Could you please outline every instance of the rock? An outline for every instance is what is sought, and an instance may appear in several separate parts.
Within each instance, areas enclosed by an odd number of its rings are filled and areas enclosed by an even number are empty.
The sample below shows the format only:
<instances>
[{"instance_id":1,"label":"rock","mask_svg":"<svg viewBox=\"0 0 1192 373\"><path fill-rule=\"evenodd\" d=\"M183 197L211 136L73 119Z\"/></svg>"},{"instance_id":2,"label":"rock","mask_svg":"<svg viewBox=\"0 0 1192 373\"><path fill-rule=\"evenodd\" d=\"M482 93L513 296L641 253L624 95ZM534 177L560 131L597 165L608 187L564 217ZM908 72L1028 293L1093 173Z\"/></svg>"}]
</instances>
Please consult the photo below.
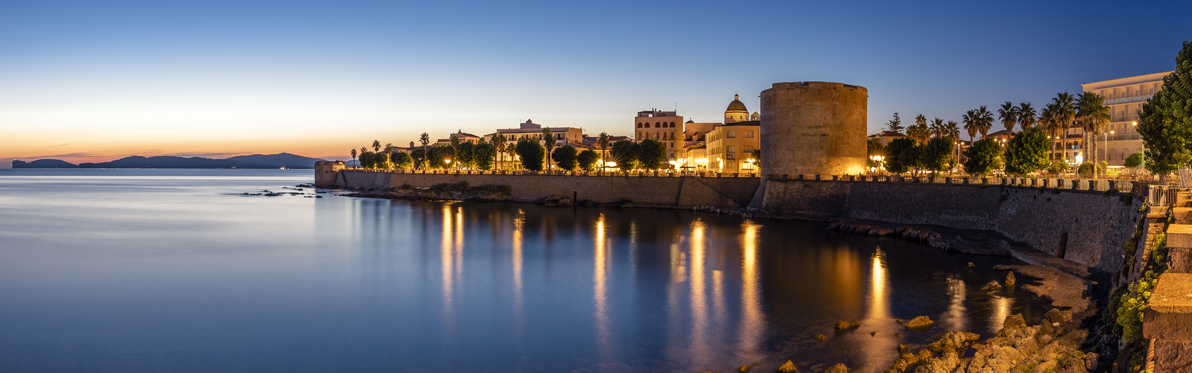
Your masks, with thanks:
<instances>
[{"instance_id":1,"label":"rock","mask_svg":"<svg viewBox=\"0 0 1192 373\"><path fill-rule=\"evenodd\" d=\"M1061 311L1058 309L1051 309L1044 314L1044 319L1052 323L1063 323L1068 321L1072 319L1073 315L1071 310L1067 310Z\"/></svg>"},{"instance_id":2,"label":"rock","mask_svg":"<svg viewBox=\"0 0 1192 373\"><path fill-rule=\"evenodd\" d=\"M903 319L895 319L895 321L896 323L901 325L902 324L905 322Z\"/></svg>"},{"instance_id":3,"label":"rock","mask_svg":"<svg viewBox=\"0 0 1192 373\"><path fill-rule=\"evenodd\" d=\"M1085 364L1086 369L1089 371L1096 371L1098 367L1099 363L1099 355L1095 353L1091 352L1087 352L1083 357Z\"/></svg>"},{"instance_id":4,"label":"rock","mask_svg":"<svg viewBox=\"0 0 1192 373\"><path fill-rule=\"evenodd\" d=\"M916 317L911 320L906 322L904 325L907 329L914 330L926 329L927 328L934 324L934 321L930 320L929 317L924 315Z\"/></svg>"},{"instance_id":5,"label":"rock","mask_svg":"<svg viewBox=\"0 0 1192 373\"><path fill-rule=\"evenodd\" d=\"M975 269L976 267L976 265L972 262L968 262L967 267L969 269Z\"/></svg>"},{"instance_id":6,"label":"rock","mask_svg":"<svg viewBox=\"0 0 1192 373\"><path fill-rule=\"evenodd\" d=\"M1038 338L1039 345L1045 345L1051 342L1054 338L1053 336L1046 334L1040 334L1039 333Z\"/></svg>"},{"instance_id":7,"label":"rock","mask_svg":"<svg viewBox=\"0 0 1192 373\"><path fill-rule=\"evenodd\" d=\"M988 291L998 291L1002 290L1002 286L995 281L990 281L990 282L986 284L985 289Z\"/></svg>"},{"instance_id":8,"label":"rock","mask_svg":"<svg viewBox=\"0 0 1192 373\"><path fill-rule=\"evenodd\" d=\"M747 372L753 368L753 366L747 365L741 365L743 366L739 366L737 370L740 373L742 373Z\"/></svg>"},{"instance_id":9,"label":"rock","mask_svg":"<svg viewBox=\"0 0 1192 373\"><path fill-rule=\"evenodd\" d=\"M1003 329L1020 327L1021 326L1026 326L1025 320L1021 314L1014 314L1006 317L1003 323Z\"/></svg>"},{"instance_id":10,"label":"rock","mask_svg":"<svg viewBox=\"0 0 1192 373\"><path fill-rule=\"evenodd\" d=\"M825 335L821 334L816 336L816 339L821 341L825 341L827 338Z\"/></svg>"},{"instance_id":11,"label":"rock","mask_svg":"<svg viewBox=\"0 0 1192 373\"><path fill-rule=\"evenodd\" d=\"M902 344L898 344L897 349L899 352L900 353L905 353L905 352L908 348L908 346Z\"/></svg>"},{"instance_id":12,"label":"rock","mask_svg":"<svg viewBox=\"0 0 1192 373\"><path fill-rule=\"evenodd\" d=\"M901 338L902 334L901 336L901 333L896 333L893 335L897 338Z\"/></svg>"},{"instance_id":13,"label":"rock","mask_svg":"<svg viewBox=\"0 0 1192 373\"><path fill-rule=\"evenodd\" d=\"M825 370L824 373L847 373L848 371L847 367L842 363L838 363L838 364L832 366Z\"/></svg>"},{"instance_id":14,"label":"rock","mask_svg":"<svg viewBox=\"0 0 1192 373\"><path fill-rule=\"evenodd\" d=\"M1016 279L1014 273L1015 272L1009 272L1007 275L1005 282L1005 286L1010 287L1014 287L1016 283Z\"/></svg>"},{"instance_id":15,"label":"rock","mask_svg":"<svg viewBox=\"0 0 1192 373\"><path fill-rule=\"evenodd\" d=\"M788 360L787 362L776 369L775 372L790 373L797 372L797 368L794 365L792 361Z\"/></svg>"},{"instance_id":16,"label":"rock","mask_svg":"<svg viewBox=\"0 0 1192 373\"><path fill-rule=\"evenodd\" d=\"M840 230L842 223L838 222L831 222L827 228L830 231L835 231Z\"/></svg>"},{"instance_id":17,"label":"rock","mask_svg":"<svg viewBox=\"0 0 1192 373\"><path fill-rule=\"evenodd\" d=\"M874 331L870 333L871 337L875 336L876 335L876 331Z\"/></svg>"},{"instance_id":18,"label":"rock","mask_svg":"<svg viewBox=\"0 0 1192 373\"><path fill-rule=\"evenodd\" d=\"M836 332L840 332L852 330L857 328L862 324L858 321L838 321L835 326Z\"/></svg>"},{"instance_id":19,"label":"rock","mask_svg":"<svg viewBox=\"0 0 1192 373\"><path fill-rule=\"evenodd\" d=\"M937 354L946 354L950 353L957 354L962 352L979 339L979 334L959 331L952 331L945 334L937 341L931 344L928 349Z\"/></svg>"},{"instance_id":20,"label":"rock","mask_svg":"<svg viewBox=\"0 0 1192 373\"><path fill-rule=\"evenodd\" d=\"M568 206L572 206L573 203L571 199L567 198L564 198L560 200L559 199L558 206L562 206L564 207Z\"/></svg>"}]
</instances>

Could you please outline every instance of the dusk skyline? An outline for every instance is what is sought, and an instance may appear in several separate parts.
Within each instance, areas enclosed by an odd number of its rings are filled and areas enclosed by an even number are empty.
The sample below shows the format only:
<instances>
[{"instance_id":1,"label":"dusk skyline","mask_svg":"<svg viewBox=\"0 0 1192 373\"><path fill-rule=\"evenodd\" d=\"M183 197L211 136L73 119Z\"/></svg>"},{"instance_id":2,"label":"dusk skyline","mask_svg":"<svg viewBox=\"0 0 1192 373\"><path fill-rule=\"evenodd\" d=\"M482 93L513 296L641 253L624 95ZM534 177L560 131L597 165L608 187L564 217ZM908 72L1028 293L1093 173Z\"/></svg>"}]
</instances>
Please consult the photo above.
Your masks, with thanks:
<instances>
[{"instance_id":1,"label":"dusk skyline","mask_svg":"<svg viewBox=\"0 0 1192 373\"><path fill-rule=\"evenodd\" d=\"M104 161L131 155L186 155L217 156L285 152L323 158L347 159L347 151L377 141L405 146L424 131L439 139L456 130L482 135L530 119L545 125L582 127L588 134L632 135L633 113L654 108L672 110L698 122L717 122L734 93L753 111L760 111L757 94L777 81L834 81L865 86L869 91L868 132L877 132L895 111L907 122L917 114L957 121L966 110L1010 101L1043 104L1058 92L1078 92L1082 83L1172 70L1174 55L1192 27L1192 4L1175 2L1120 8L1082 3L986 5L945 3L924 5L882 4L861 5L760 3L636 4L498 3L369 4L336 2L179 3L127 2L118 5L83 2L0 4L0 99L1 159L57 158L75 162Z\"/></svg>"}]
</instances>

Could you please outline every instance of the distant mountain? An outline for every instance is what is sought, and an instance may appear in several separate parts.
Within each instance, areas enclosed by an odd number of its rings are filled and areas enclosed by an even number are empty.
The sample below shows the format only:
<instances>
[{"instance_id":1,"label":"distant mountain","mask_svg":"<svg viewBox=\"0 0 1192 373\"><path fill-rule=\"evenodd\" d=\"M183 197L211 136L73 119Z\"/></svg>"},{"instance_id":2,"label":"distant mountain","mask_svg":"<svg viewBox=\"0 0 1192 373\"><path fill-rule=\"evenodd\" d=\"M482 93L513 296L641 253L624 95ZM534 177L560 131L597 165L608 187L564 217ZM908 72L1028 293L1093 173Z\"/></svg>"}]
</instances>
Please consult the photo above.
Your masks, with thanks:
<instances>
[{"instance_id":1,"label":"distant mountain","mask_svg":"<svg viewBox=\"0 0 1192 373\"><path fill-rule=\"evenodd\" d=\"M28 162L17 160L12 160L12 168L78 168L79 166L65 161L54 159L41 159Z\"/></svg>"},{"instance_id":2,"label":"distant mountain","mask_svg":"<svg viewBox=\"0 0 1192 373\"><path fill-rule=\"evenodd\" d=\"M258 154L230 157L225 160L237 161L277 167L313 169L316 161L324 161L321 159L311 158L288 153L278 153L280 154L264 155Z\"/></svg>"},{"instance_id":3,"label":"distant mountain","mask_svg":"<svg viewBox=\"0 0 1192 373\"><path fill-rule=\"evenodd\" d=\"M313 169L315 161L322 161L322 159L309 158L288 153L279 154L265 155L258 154L232 157L225 159L216 159L199 157L155 156L151 157L131 156L108 162L86 163L75 165L64 161L53 159L44 159L28 162L13 160L13 168L200 168L227 168L260 169L292 168L303 169Z\"/></svg>"}]
</instances>

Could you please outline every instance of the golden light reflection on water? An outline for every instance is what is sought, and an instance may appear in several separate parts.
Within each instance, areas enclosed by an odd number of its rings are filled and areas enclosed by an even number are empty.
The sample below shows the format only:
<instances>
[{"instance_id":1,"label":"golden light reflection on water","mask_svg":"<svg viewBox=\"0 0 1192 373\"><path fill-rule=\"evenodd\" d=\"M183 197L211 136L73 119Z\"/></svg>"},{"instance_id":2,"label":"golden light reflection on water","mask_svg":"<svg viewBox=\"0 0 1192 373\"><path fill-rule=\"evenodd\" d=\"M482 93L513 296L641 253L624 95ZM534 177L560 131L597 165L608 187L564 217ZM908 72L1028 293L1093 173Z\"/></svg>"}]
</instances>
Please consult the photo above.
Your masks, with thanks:
<instances>
[{"instance_id":1,"label":"golden light reflection on water","mask_svg":"<svg viewBox=\"0 0 1192 373\"><path fill-rule=\"evenodd\" d=\"M701 220L696 220L691 224L690 249L691 253L690 260L690 306L692 323L691 332L691 356L696 359L696 363L706 363L705 359L708 355L708 336L710 332L708 323L705 274L706 237L705 236L706 226Z\"/></svg>"},{"instance_id":2,"label":"golden light reflection on water","mask_svg":"<svg viewBox=\"0 0 1192 373\"><path fill-rule=\"evenodd\" d=\"M442 224L441 251L442 290L443 294L443 315L447 333L451 335L453 326L454 314L453 300L454 282L453 283L454 276L453 272L454 262L454 249L452 243L452 217L450 204L444 204L442 210L443 220Z\"/></svg>"},{"instance_id":3,"label":"golden light reflection on water","mask_svg":"<svg viewBox=\"0 0 1192 373\"><path fill-rule=\"evenodd\" d=\"M996 294L992 300L993 309L989 321L988 319L989 330L997 330L1001 329L1005 318L1010 315L1011 309L1014 303L1014 298L997 295Z\"/></svg>"},{"instance_id":4,"label":"golden light reflection on water","mask_svg":"<svg viewBox=\"0 0 1192 373\"><path fill-rule=\"evenodd\" d=\"M742 356L749 357L757 356L763 337L765 318L761 308L760 279L758 256L758 231L760 226L747 219L742 225L743 232L740 238L742 253L741 318L739 328L740 347L739 352Z\"/></svg>"},{"instance_id":5,"label":"golden light reflection on water","mask_svg":"<svg viewBox=\"0 0 1192 373\"><path fill-rule=\"evenodd\" d=\"M607 309L607 286L608 246L606 239L605 219L604 214L600 214L597 220L594 234L595 238L594 253L595 260L594 277L595 322L598 346L602 358L606 360L611 359L612 344L610 333L609 317Z\"/></svg>"},{"instance_id":6,"label":"golden light reflection on water","mask_svg":"<svg viewBox=\"0 0 1192 373\"><path fill-rule=\"evenodd\" d=\"M965 302L967 297L966 292L966 285L963 280L950 275L946 280L947 282L947 289L950 301L947 312L944 316L944 324L951 330L966 330L967 323L966 320L967 309Z\"/></svg>"},{"instance_id":7,"label":"golden light reflection on water","mask_svg":"<svg viewBox=\"0 0 1192 373\"><path fill-rule=\"evenodd\" d=\"M512 264L514 288L513 287L514 309L515 319L519 324L522 319L524 303L523 300L523 251L523 240L524 216L519 209L519 214L514 220L514 226L512 234Z\"/></svg>"},{"instance_id":8,"label":"golden light reflection on water","mask_svg":"<svg viewBox=\"0 0 1192 373\"><path fill-rule=\"evenodd\" d=\"M877 371L884 370L897 355L896 345L900 342L894 334L899 327L893 320L890 309L889 278L885 252L879 248L875 248L875 252L870 257L867 301L865 318L862 322L862 326L865 330L876 331L878 334L868 335L864 332L852 334L863 347L865 352L862 371Z\"/></svg>"}]
</instances>

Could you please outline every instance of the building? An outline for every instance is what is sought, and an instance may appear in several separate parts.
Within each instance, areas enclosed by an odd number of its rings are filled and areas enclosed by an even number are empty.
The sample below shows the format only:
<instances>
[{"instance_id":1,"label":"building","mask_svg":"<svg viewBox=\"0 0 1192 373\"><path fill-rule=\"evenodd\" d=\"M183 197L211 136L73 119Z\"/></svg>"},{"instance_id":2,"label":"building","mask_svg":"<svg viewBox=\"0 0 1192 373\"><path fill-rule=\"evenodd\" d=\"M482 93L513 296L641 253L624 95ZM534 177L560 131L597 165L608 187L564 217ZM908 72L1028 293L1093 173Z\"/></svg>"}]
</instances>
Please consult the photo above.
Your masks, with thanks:
<instances>
[{"instance_id":1,"label":"building","mask_svg":"<svg viewBox=\"0 0 1192 373\"><path fill-rule=\"evenodd\" d=\"M667 147L666 158L669 161L677 159L677 153L682 150L684 145L683 124L683 117L677 115L676 111L664 111L653 109L648 111L639 111L635 119L635 141L640 142L647 139L661 142Z\"/></svg>"},{"instance_id":2,"label":"building","mask_svg":"<svg viewBox=\"0 0 1192 373\"><path fill-rule=\"evenodd\" d=\"M888 146L890 142L896 139L906 137L906 135L900 132L887 130L876 134L870 135L868 137L869 140L876 140L884 147Z\"/></svg>"},{"instance_id":3,"label":"building","mask_svg":"<svg viewBox=\"0 0 1192 373\"><path fill-rule=\"evenodd\" d=\"M485 141L491 143L492 139L495 135L500 134L504 136L506 142L515 142L524 139L532 139L541 140L543 132L542 126L527 119L526 122L520 123L519 128L507 129L499 129L494 133L488 134L484 136ZM556 142L556 146L582 144L584 137L580 128L568 127L548 127Z\"/></svg>"},{"instance_id":4,"label":"building","mask_svg":"<svg viewBox=\"0 0 1192 373\"><path fill-rule=\"evenodd\" d=\"M1130 154L1143 151L1143 145L1140 137L1135 128L1138 120L1138 113L1145 102L1162 88L1163 78L1173 72L1164 72L1082 84L1082 92L1093 92L1102 96L1110 110L1111 119L1103 135L1091 141L1103 141L1098 144L1100 159L1107 161L1110 166L1121 166Z\"/></svg>"},{"instance_id":5,"label":"building","mask_svg":"<svg viewBox=\"0 0 1192 373\"><path fill-rule=\"evenodd\" d=\"M707 134L706 150L707 168L712 171L726 173L742 173L757 172L758 161L752 154L754 150L760 150L760 121L739 121L741 122L726 123L714 129Z\"/></svg>"}]
</instances>

